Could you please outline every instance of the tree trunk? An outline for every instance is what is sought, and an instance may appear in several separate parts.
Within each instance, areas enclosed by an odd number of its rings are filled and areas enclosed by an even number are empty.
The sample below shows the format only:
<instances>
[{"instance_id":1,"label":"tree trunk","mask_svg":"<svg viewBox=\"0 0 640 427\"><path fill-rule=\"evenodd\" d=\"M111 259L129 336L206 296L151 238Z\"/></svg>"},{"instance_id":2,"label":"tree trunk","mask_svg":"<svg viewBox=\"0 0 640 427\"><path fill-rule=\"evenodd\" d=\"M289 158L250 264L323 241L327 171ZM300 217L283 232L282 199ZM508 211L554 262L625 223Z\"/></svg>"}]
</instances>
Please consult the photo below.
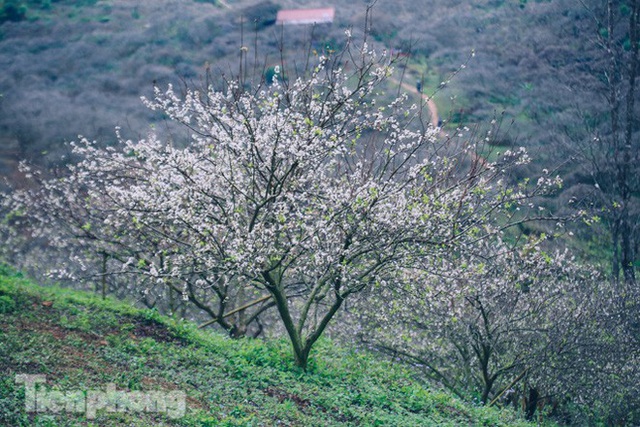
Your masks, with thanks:
<instances>
[{"instance_id":1,"label":"tree trunk","mask_svg":"<svg viewBox=\"0 0 640 427\"><path fill-rule=\"evenodd\" d=\"M620 254L619 247L620 249L619 240L619 220L616 216L611 227L612 258L611 263L612 261L611 269L612 267L612 282L616 284L619 283L620 273Z\"/></svg>"},{"instance_id":2,"label":"tree trunk","mask_svg":"<svg viewBox=\"0 0 640 427\"><path fill-rule=\"evenodd\" d=\"M539 399L539 393L536 388L530 386L529 390L529 394L527 402L525 415L527 420L532 420L537 408L538 403Z\"/></svg>"},{"instance_id":3,"label":"tree trunk","mask_svg":"<svg viewBox=\"0 0 640 427\"><path fill-rule=\"evenodd\" d=\"M621 226L621 253L622 257L621 261L622 265L622 270L624 278L625 284L629 289L634 289L636 282L634 260L635 262L632 240L632 228L630 223L631 219L629 217L628 210L625 206Z\"/></svg>"},{"instance_id":4,"label":"tree trunk","mask_svg":"<svg viewBox=\"0 0 640 427\"><path fill-rule=\"evenodd\" d=\"M306 370L308 355L308 351L305 352L303 346L300 333L296 328L288 306L288 300L284 291L281 286L277 283L269 272L263 272L262 275L265 280L267 290L272 294L279 314L292 344L296 365Z\"/></svg>"}]
</instances>

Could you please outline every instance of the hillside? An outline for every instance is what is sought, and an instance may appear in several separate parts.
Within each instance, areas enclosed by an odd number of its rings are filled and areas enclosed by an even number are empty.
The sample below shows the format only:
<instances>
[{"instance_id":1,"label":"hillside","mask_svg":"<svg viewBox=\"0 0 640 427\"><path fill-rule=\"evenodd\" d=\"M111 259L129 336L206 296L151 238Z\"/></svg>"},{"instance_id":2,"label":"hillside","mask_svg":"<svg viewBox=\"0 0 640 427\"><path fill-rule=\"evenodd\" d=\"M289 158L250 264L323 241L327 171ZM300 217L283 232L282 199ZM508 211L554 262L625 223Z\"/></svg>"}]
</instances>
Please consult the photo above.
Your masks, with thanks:
<instances>
[{"instance_id":1,"label":"hillside","mask_svg":"<svg viewBox=\"0 0 640 427\"><path fill-rule=\"evenodd\" d=\"M234 341L217 334L197 331L193 325L160 316L154 312L134 309L124 303L99 299L89 294L57 288L42 288L3 268L0 284L0 425L15 426L127 425L132 426L162 425L181 426L302 426L377 425L410 426L448 425L523 426L530 425L508 412L469 405L415 380L410 373L399 366L325 342L319 347L308 373L304 373L292 366L288 348L284 342L251 340ZM120 392L155 391L175 398L170 402L179 403L179 391L186 392L186 410L183 417L180 407L167 403L165 416L148 412L110 413L98 410L95 419L87 420L84 414L50 413L26 414L25 409L25 387L15 382L17 374L46 375L46 391L103 390L112 382Z\"/></svg>"}]
</instances>

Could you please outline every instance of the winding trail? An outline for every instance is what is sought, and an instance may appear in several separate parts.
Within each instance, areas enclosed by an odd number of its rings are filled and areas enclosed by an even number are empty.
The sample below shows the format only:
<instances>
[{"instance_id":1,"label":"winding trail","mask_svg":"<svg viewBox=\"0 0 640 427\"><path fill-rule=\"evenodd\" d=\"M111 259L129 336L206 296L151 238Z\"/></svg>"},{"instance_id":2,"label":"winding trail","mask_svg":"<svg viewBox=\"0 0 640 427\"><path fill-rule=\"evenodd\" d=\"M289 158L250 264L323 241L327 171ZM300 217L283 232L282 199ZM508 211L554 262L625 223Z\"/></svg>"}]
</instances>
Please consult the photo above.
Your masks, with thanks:
<instances>
[{"instance_id":1,"label":"winding trail","mask_svg":"<svg viewBox=\"0 0 640 427\"><path fill-rule=\"evenodd\" d=\"M438 110L437 106L431 97L423 93L418 92L416 88L412 85L403 81L401 84L399 80L392 78L390 80L400 85L404 89L409 92L417 94L420 94L422 98L425 102L429 111L430 115L430 122L436 129L439 125L439 117Z\"/></svg>"},{"instance_id":2,"label":"winding trail","mask_svg":"<svg viewBox=\"0 0 640 427\"><path fill-rule=\"evenodd\" d=\"M441 128L439 128L440 124L440 120L437 107L431 96L418 92L416 87L403 81L402 83L397 79L392 77L390 80L396 83L409 92L421 95L422 99L426 104L430 114L430 122L434 128L438 129L439 127L438 133L441 137L448 138L448 134ZM471 153L471 159L474 167L479 166L483 169L487 167L487 162L485 158L477 153Z\"/></svg>"}]
</instances>

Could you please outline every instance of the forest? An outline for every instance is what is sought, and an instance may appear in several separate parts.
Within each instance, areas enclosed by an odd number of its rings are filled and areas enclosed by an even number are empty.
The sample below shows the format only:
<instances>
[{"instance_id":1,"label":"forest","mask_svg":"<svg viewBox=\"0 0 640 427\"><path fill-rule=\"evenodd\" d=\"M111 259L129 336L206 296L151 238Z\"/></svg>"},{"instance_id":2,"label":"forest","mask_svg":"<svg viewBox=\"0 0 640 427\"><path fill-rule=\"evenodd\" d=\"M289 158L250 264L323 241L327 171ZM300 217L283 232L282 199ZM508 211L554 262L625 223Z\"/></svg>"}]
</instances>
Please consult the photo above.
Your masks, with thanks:
<instances>
[{"instance_id":1,"label":"forest","mask_svg":"<svg viewBox=\"0 0 640 427\"><path fill-rule=\"evenodd\" d=\"M406 370L407 377L473 407L500 408L522 421L548 425L632 426L640 424L640 291L636 277L640 263L640 105L640 0L583 0L378 0L373 2L264 0L160 0L152 2L95 0L0 0L0 228L2 268L56 289L60 286L120 300L157 314L248 345L278 346L285 371L314 376L330 342ZM330 8L336 12L331 24L290 24L277 22L280 10ZM0 319L15 315L20 298L14 290L0 288ZM379 424L359 413L343 425L393 425L393 414ZM287 399L303 411L322 403L304 403L290 390ZM411 421L398 415L398 425L441 425L435 421ZM8 351L1 353L11 373L26 374L11 364ZM296 417L285 425L304 425Z\"/></svg>"}]
</instances>

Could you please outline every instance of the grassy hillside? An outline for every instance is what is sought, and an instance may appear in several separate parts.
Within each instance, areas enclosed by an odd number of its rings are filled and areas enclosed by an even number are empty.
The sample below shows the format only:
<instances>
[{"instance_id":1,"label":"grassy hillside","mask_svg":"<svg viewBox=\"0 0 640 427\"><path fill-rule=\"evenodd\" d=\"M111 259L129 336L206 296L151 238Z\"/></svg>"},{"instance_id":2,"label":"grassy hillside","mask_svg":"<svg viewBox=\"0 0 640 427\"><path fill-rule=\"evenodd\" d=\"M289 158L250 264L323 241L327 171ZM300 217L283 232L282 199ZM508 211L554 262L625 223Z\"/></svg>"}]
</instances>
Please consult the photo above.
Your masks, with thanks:
<instances>
[{"instance_id":1,"label":"grassy hillside","mask_svg":"<svg viewBox=\"0 0 640 427\"><path fill-rule=\"evenodd\" d=\"M177 426L316 426L355 425L414 426L444 425L529 426L512 413L464 404L444 392L433 390L418 382L402 367L377 360L373 356L338 347L327 341L319 346L309 371L305 373L292 366L290 352L285 342L235 341L211 332L198 331L193 325L162 317L155 312L135 309L125 304L59 288L42 288L3 268L0 272L0 416L0 426L69 426L73 425L128 426L166 425ZM118 391L129 393L136 391L170 393L183 390L186 394L186 413L171 412L168 404L166 413L97 411L95 419L87 420L86 413L28 413L25 409L25 386L15 382L17 374L42 374L46 376L45 393L54 391L93 390L106 391L107 384L113 383Z\"/></svg>"}]
</instances>

